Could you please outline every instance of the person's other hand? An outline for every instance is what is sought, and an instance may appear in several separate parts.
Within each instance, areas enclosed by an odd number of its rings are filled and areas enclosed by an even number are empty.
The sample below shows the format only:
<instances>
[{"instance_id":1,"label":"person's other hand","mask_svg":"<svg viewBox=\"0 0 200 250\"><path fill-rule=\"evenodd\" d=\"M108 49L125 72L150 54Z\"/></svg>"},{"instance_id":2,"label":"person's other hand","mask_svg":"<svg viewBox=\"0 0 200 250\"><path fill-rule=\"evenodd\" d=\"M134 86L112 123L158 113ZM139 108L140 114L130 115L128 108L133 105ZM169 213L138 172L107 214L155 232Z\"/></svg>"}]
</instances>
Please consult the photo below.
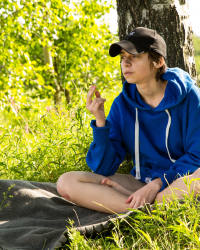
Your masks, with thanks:
<instances>
[{"instance_id":1,"label":"person's other hand","mask_svg":"<svg viewBox=\"0 0 200 250\"><path fill-rule=\"evenodd\" d=\"M160 178L150 182L146 185L135 192L131 195L130 195L126 201L126 203L130 203L129 206L129 208L133 208L135 209L139 207L143 206L147 203L148 203L152 204L154 201L158 193L162 186L162 182Z\"/></svg>"}]
</instances>

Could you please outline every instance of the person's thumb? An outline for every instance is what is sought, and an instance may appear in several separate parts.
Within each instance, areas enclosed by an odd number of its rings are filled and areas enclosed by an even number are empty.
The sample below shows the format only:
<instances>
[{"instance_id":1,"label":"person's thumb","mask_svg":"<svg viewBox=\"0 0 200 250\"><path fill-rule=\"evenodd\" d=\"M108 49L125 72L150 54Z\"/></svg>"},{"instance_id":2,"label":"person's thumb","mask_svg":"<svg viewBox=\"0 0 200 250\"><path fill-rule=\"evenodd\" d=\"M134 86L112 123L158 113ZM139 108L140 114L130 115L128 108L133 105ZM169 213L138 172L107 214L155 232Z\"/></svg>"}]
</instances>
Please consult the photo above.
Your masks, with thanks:
<instances>
[{"instance_id":1,"label":"person's thumb","mask_svg":"<svg viewBox=\"0 0 200 250\"><path fill-rule=\"evenodd\" d=\"M99 98L101 97L99 91L96 91L95 94L96 97Z\"/></svg>"}]
</instances>

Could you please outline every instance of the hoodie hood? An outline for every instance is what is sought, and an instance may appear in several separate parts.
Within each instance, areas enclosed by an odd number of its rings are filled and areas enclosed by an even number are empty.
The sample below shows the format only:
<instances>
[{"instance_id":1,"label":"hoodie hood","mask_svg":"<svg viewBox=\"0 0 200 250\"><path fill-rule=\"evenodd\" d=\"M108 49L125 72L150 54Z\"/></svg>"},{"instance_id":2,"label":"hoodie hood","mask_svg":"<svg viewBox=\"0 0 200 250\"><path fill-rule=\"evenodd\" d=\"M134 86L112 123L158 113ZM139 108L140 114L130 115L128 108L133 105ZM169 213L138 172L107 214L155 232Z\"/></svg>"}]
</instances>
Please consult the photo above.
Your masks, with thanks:
<instances>
[{"instance_id":1,"label":"hoodie hood","mask_svg":"<svg viewBox=\"0 0 200 250\"><path fill-rule=\"evenodd\" d=\"M168 81L165 91L164 97L163 98L159 105L155 108L154 107L154 111L162 111L173 107L177 105L181 102L183 101L183 100L189 92L195 83L195 82L190 76L188 73L179 68L168 68L162 77L164 80ZM150 110L152 109L148 104L144 103L138 91L137 90L136 84L129 84L126 80L123 85L123 90L122 92L125 97L130 104L136 108L142 109L145 110Z\"/></svg>"}]
</instances>

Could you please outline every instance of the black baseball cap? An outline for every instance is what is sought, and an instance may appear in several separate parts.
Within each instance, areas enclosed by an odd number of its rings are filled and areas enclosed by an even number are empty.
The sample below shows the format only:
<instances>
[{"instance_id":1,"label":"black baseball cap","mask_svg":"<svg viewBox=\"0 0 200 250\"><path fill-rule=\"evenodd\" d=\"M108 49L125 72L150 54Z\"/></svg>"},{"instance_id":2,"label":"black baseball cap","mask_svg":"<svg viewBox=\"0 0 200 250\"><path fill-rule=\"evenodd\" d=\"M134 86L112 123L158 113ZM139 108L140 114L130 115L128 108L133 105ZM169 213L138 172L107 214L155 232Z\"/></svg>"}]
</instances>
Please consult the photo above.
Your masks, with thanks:
<instances>
[{"instance_id":1,"label":"black baseball cap","mask_svg":"<svg viewBox=\"0 0 200 250\"><path fill-rule=\"evenodd\" d=\"M115 43L110 46L109 53L111 57L114 57L120 54L122 48L127 52L130 54L136 55L143 54L147 52L152 51L156 52L163 56L166 60L166 44L163 38L154 30L142 27L137 27L125 37L122 41L118 42Z\"/></svg>"}]
</instances>

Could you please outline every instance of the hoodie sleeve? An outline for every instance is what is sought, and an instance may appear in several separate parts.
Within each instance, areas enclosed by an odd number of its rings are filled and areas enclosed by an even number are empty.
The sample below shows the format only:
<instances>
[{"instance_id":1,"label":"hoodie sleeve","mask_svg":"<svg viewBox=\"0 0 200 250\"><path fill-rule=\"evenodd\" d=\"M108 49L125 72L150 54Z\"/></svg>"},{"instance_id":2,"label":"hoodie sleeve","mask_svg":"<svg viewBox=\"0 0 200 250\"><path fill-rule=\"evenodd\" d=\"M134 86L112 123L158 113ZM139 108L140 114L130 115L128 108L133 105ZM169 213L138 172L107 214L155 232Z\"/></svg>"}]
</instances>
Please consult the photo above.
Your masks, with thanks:
<instances>
[{"instance_id":1,"label":"hoodie sleeve","mask_svg":"<svg viewBox=\"0 0 200 250\"><path fill-rule=\"evenodd\" d=\"M107 176L115 174L119 166L123 161L126 155L126 151L123 145L121 133L120 128L120 122L118 118L115 113L113 106L112 106L108 117L106 121L106 127L96 127L96 121L94 120L91 121L91 126L93 129L93 141L90 146L89 150L86 157L86 161L91 170L96 173Z\"/></svg>"},{"instance_id":2,"label":"hoodie sleeve","mask_svg":"<svg viewBox=\"0 0 200 250\"><path fill-rule=\"evenodd\" d=\"M161 173L156 173L152 176L152 180L156 179L157 178L161 178L163 185L160 191L164 190L165 188L175 180L180 177L190 174L196 171L200 166L200 112L200 103L198 103L192 110L189 115L188 120L188 125L186 139L186 154L181 157L173 164L169 170L164 173L164 175L160 174Z\"/></svg>"}]
</instances>

